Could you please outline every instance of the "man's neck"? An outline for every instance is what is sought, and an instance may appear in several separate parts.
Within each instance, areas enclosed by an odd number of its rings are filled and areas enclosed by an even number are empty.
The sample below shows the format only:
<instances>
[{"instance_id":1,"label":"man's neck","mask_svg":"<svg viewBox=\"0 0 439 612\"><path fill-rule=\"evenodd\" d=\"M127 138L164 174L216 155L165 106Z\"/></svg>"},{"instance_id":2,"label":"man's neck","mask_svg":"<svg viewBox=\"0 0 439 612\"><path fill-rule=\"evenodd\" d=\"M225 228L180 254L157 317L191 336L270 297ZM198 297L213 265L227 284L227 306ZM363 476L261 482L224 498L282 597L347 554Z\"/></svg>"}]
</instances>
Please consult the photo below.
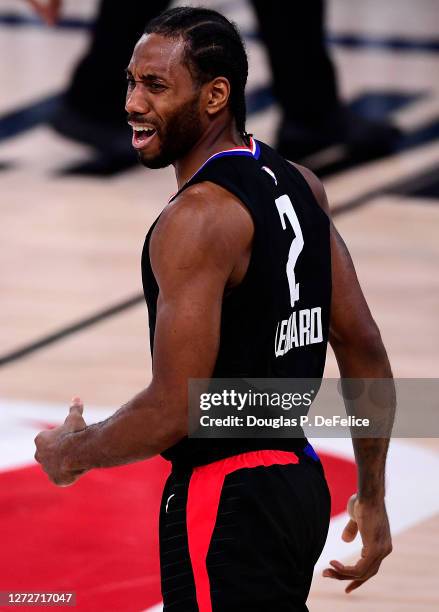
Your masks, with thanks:
<instances>
[{"instance_id":1,"label":"man's neck","mask_svg":"<svg viewBox=\"0 0 439 612\"><path fill-rule=\"evenodd\" d=\"M247 146L242 137L238 132L232 123L227 125L213 128L204 132L201 138L186 156L176 161L174 166L179 191L183 186L211 156L221 151L241 146Z\"/></svg>"}]
</instances>

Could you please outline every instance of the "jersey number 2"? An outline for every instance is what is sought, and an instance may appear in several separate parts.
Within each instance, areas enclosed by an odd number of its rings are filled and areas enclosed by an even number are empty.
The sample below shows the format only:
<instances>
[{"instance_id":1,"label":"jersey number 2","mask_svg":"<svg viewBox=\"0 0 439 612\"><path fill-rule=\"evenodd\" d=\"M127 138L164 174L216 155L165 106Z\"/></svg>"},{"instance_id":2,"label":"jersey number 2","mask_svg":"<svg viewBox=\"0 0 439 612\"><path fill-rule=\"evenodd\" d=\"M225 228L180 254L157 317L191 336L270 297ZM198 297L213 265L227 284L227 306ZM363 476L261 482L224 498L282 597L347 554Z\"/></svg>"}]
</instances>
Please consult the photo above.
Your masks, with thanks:
<instances>
[{"instance_id":1,"label":"jersey number 2","mask_svg":"<svg viewBox=\"0 0 439 612\"><path fill-rule=\"evenodd\" d=\"M289 285L291 306L293 309L295 302L299 300L299 283L296 284L295 271L295 266L298 258L304 246L303 234L294 208L289 196L285 194L276 199L275 201L283 229L286 229L285 217L287 217L290 223L295 235L290 247L286 270Z\"/></svg>"}]
</instances>

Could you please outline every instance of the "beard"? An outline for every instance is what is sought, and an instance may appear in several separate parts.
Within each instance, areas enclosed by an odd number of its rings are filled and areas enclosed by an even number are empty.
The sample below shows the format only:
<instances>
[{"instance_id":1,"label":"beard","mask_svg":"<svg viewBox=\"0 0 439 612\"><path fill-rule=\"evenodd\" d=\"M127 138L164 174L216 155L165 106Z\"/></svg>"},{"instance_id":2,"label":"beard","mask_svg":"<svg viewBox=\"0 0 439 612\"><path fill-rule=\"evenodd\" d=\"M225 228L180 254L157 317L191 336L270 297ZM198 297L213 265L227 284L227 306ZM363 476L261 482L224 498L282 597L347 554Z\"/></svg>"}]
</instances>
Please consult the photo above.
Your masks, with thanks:
<instances>
[{"instance_id":1,"label":"beard","mask_svg":"<svg viewBox=\"0 0 439 612\"><path fill-rule=\"evenodd\" d=\"M154 154L149 154L140 150L138 152L138 157L141 164L150 169L157 169L166 167L172 164L177 160L185 156L194 146L201 136L203 131L200 118L199 105L199 94L177 109L174 113L168 120L165 128L157 131L157 136L160 140L160 145L159 152Z\"/></svg>"}]
</instances>

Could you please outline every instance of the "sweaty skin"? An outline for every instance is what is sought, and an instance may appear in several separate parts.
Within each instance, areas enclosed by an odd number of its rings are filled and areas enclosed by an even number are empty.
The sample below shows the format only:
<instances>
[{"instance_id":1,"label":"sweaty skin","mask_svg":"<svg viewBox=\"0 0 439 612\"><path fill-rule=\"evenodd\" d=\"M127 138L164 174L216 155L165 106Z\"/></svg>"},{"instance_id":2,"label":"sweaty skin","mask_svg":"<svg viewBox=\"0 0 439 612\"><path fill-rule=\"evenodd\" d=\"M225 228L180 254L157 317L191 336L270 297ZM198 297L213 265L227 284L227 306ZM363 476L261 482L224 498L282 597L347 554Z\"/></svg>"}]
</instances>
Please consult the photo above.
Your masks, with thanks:
<instances>
[{"instance_id":1,"label":"sweaty skin","mask_svg":"<svg viewBox=\"0 0 439 612\"><path fill-rule=\"evenodd\" d=\"M75 397L65 423L56 429L42 432L36 437L36 457L54 484L66 487L92 468L116 466L149 458L169 448L187 434L187 378L208 378L212 375L219 347L221 310L224 293L242 282L249 264L254 228L250 214L240 201L219 186L205 181L187 189L165 208L153 233L150 245L151 264L159 287L152 379L150 384L105 421L87 427L82 417L82 401ZM142 163L149 165L170 157L180 148L181 156L172 160L180 188L204 161L216 152L243 144L227 105L230 89L227 79L220 77L199 87L195 106L192 77L182 58L183 45L155 34L142 37L136 47L129 68L129 84L126 108L131 122L156 126L157 132L138 152ZM380 335L361 291L349 253L337 232L331 223L332 279L333 286L330 338L343 377L384 378L392 376ZM359 529L363 542L363 556L355 567L347 567L334 560L324 574L332 578L352 581L346 590L352 590L376 573L382 560L391 551L391 540L384 500L384 467L388 440L353 440L359 474L359 490L354 509L355 521L350 520L343 534L344 540L352 540ZM320 205L330 214L322 185L310 171L299 167ZM174 122L186 112L193 124L188 132ZM166 137L173 130L179 141Z\"/></svg>"}]
</instances>

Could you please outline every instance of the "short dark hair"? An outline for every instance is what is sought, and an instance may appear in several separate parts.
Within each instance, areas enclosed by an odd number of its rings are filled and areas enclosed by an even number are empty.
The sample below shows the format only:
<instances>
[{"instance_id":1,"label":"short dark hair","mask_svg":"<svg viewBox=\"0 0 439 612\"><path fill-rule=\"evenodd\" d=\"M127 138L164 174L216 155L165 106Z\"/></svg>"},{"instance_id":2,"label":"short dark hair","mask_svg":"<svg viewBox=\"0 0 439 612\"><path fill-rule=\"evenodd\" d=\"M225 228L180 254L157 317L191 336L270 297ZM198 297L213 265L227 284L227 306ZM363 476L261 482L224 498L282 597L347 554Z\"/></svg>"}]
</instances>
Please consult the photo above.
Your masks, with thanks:
<instances>
[{"instance_id":1,"label":"short dark hair","mask_svg":"<svg viewBox=\"0 0 439 612\"><path fill-rule=\"evenodd\" d=\"M205 83L219 76L223 76L229 80L231 88L229 102L230 109L238 130L241 134L246 135L245 131L246 115L245 90L248 73L248 62L244 44L236 25L216 11L204 8L188 7L177 7L165 11L153 19L146 26L144 34L154 33L173 38L182 37L186 43L185 60L192 75L199 84Z\"/></svg>"}]
</instances>

